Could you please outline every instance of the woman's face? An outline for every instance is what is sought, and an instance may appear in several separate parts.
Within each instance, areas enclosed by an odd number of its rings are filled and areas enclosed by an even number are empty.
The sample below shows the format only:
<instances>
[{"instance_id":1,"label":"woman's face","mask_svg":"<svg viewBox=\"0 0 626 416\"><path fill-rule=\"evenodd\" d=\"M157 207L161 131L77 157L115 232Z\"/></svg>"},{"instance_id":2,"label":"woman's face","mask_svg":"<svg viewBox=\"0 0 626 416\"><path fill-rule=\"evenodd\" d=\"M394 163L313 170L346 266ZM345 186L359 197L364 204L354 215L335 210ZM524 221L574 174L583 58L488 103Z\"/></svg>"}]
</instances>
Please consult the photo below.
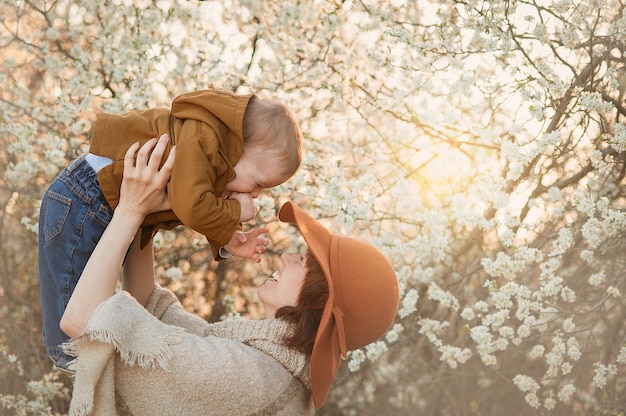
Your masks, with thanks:
<instances>
[{"instance_id":1,"label":"woman's face","mask_svg":"<svg viewBox=\"0 0 626 416\"><path fill-rule=\"evenodd\" d=\"M274 318L276 311L282 307L287 306L295 306L306 274L305 260L305 256L295 253L285 253L281 255L282 266L278 271L274 272L258 290L258 294L265 307L267 318Z\"/></svg>"}]
</instances>

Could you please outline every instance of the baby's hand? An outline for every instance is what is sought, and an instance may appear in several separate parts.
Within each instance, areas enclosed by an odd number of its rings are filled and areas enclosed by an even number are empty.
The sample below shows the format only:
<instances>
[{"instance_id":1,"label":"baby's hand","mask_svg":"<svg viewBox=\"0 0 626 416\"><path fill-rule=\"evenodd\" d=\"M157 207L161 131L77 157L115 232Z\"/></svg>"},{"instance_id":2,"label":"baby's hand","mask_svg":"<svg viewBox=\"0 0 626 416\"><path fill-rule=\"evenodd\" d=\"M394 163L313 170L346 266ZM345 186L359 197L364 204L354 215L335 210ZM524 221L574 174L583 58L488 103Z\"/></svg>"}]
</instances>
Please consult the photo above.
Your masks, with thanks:
<instances>
[{"instance_id":1,"label":"baby's hand","mask_svg":"<svg viewBox=\"0 0 626 416\"><path fill-rule=\"evenodd\" d=\"M270 242L265 238L261 237L261 235L267 233L270 229L263 227L254 229L248 232L239 231L235 232L229 243L224 248L229 252L240 257L249 258L258 263L261 261L261 255L266 252L266 247Z\"/></svg>"},{"instance_id":2,"label":"baby's hand","mask_svg":"<svg viewBox=\"0 0 626 416\"><path fill-rule=\"evenodd\" d=\"M229 196L230 199L236 199L240 204L241 209L239 222L241 223L246 222L251 220L255 217L256 213L256 207L255 207L252 195L249 193L234 193Z\"/></svg>"}]
</instances>

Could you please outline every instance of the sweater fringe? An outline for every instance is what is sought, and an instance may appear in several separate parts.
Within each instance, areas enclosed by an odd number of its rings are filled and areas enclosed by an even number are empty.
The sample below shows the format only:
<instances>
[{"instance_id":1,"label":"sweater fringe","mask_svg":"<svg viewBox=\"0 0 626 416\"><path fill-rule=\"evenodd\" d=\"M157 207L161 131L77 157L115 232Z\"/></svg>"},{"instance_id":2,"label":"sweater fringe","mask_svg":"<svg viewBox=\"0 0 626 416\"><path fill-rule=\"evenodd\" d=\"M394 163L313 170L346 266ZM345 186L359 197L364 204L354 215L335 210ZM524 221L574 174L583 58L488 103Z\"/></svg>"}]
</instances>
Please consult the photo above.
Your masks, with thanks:
<instances>
[{"instance_id":1,"label":"sweater fringe","mask_svg":"<svg viewBox=\"0 0 626 416\"><path fill-rule=\"evenodd\" d=\"M146 352L145 349L137 348L137 346L129 345L128 340L121 340L115 335L118 325L113 324L108 327L88 328L84 334L77 338L65 343L62 348L65 353L71 356L78 357L70 365L71 370L76 371L79 365L80 340L86 340L108 344L112 345L119 354L122 361L128 365L136 365L143 369L154 369L159 367L166 371L169 371L169 361L171 357L171 347L182 342L182 334L185 332L180 328L170 326L170 330L166 333L161 335L158 343L153 337L151 340L152 345L158 349L156 351ZM112 297L116 301L127 301L120 295Z\"/></svg>"}]
</instances>

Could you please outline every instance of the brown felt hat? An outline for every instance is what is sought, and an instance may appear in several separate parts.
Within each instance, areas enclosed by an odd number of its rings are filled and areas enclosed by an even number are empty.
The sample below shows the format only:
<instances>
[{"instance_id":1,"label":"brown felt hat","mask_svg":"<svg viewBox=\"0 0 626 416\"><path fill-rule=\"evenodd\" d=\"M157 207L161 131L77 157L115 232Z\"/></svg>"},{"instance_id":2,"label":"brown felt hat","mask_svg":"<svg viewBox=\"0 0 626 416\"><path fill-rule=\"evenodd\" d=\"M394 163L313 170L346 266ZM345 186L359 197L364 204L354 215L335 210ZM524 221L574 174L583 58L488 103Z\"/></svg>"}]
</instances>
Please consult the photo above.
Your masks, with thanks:
<instances>
[{"instance_id":1,"label":"brown felt hat","mask_svg":"<svg viewBox=\"0 0 626 416\"><path fill-rule=\"evenodd\" d=\"M355 239L332 234L322 225L289 200L279 210L279 219L284 222L289 222L297 225L310 250L321 266L329 285L329 297L324 309L311 357L311 371L312 395L315 407L320 408L325 401L338 369L341 355L347 359L347 352L361 348L383 336L392 325L397 312L399 299L397 279L393 268L385 256L377 249L371 245Z\"/></svg>"}]
</instances>

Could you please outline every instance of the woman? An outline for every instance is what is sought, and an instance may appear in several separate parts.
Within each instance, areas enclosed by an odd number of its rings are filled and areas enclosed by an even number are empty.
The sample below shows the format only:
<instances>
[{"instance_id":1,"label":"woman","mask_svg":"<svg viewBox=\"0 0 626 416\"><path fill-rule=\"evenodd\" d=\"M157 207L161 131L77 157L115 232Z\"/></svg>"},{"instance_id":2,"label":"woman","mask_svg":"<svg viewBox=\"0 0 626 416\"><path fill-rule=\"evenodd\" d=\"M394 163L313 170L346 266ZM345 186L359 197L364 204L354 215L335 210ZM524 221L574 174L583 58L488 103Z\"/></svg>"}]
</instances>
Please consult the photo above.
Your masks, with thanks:
<instances>
[{"instance_id":1,"label":"woman","mask_svg":"<svg viewBox=\"0 0 626 416\"><path fill-rule=\"evenodd\" d=\"M170 173L175 150L159 170L165 147L150 141L137 152L138 145L131 146L126 155L120 202L109 225L91 257L71 298L61 322L61 327L73 340L66 347L66 353L79 356L71 365L76 372L70 414L195 415L203 414L306 415L324 403L338 368L340 357L381 337L391 326L398 307L398 291L395 273L386 258L374 247L354 239L334 235L290 201L279 212L280 219L298 226L308 246L307 255L282 254L283 266L257 291L266 311L266 319L228 321L210 324L183 309L174 294L155 284L152 247L139 250L135 233L146 214L168 208L164 188ZM261 235L268 229L259 229L247 234L255 244L241 242L259 255L264 253L267 242ZM128 256L124 266L123 291L114 295L118 272L128 250Z\"/></svg>"}]
</instances>

